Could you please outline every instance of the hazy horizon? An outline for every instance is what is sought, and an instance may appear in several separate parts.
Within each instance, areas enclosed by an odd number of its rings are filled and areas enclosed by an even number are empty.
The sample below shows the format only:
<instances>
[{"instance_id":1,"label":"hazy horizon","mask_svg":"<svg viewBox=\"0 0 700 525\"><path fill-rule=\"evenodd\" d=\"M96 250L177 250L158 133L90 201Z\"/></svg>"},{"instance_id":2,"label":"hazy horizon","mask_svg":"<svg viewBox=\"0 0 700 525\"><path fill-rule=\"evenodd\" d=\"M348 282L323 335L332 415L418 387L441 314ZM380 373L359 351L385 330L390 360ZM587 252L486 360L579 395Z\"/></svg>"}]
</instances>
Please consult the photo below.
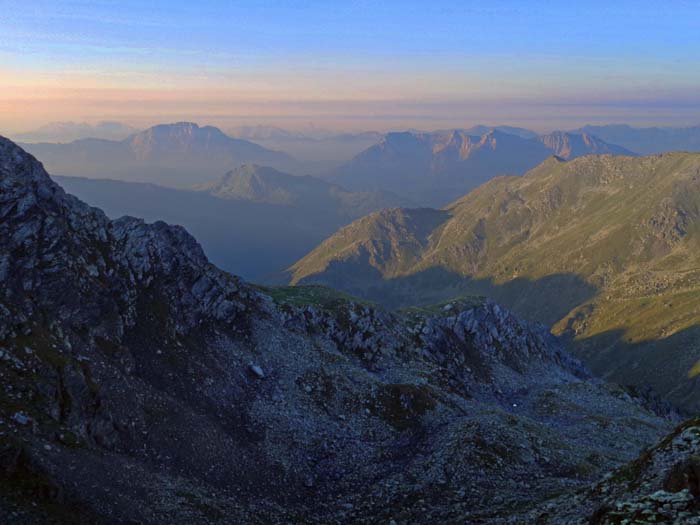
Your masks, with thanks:
<instances>
[{"instance_id":1,"label":"hazy horizon","mask_svg":"<svg viewBox=\"0 0 700 525\"><path fill-rule=\"evenodd\" d=\"M482 120L466 121L458 120L435 122L430 125L421 125L420 120L414 125L401 126L399 121L396 126L385 126L370 127L371 123L366 126L353 127L340 124L336 126L324 126L323 122L259 121L242 119L238 121L225 120L221 122L216 119L206 120L187 119L140 122L116 120L70 120L48 121L24 129L12 131L6 134L11 138L35 132L43 128L57 125L96 126L103 124L120 124L134 128L134 133L159 125L171 125L180 122L192 122L200 127L213 126L232 136L238 128L274 128L284 131L297 133L301 136L331 136L343 134L378 133L382 134L394 132L413 131L429 133L442 130L463 129L479 126L494 128L505 126L521 128L544 134L560 131L570 131L589 125L626 125L636 129L651 128L680 128L700 126L700 117L696 120L689 120L685 123L670 124L665 122L638 122L633 120L609 119L602 117L601 119L573 120L566 126L531 126L527 122Z\"/></svg>"},{"instance_id":2,"label":"hazy horizon","mask_svg":"<svg viewBox=\"0 0 700 525\"><path fill-rule=\"evenodd\" d=\"M501 123L544 131L575 128L585 124L628 123L636 126L697 124L700 119L700 72L695 65L700 42L700 6L690 2L636 2L589 2L584 6L498 1L485 6L445 0L428 5L400 2L350 2L339 6L316 2L281 2L272 8L248 1L222 7L215 2L121 3L35 2L30 5L12 0L4 2L0 55L0 125L5 134L26 132L52 121L86 121L117 120L142 129L160 122L193 121L226 129L241 125L272 125L297 130L309 125L341 131L439 128Z\"/></svg>"}]
</instances>

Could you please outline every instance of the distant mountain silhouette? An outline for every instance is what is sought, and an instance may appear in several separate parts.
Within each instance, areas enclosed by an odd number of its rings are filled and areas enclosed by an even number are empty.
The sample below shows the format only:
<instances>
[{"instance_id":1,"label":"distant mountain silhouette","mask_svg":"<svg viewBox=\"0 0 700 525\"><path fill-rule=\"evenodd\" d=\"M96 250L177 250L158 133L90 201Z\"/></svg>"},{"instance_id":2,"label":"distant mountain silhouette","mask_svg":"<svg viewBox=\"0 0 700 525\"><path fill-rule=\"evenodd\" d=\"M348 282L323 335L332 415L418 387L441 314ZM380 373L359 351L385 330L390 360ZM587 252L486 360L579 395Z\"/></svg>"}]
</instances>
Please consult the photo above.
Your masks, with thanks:
<instances>
[{"instance_id":1,"label":"distant mountain silhouette","mask_svg":"<svg viewBox=\"0 0 700 525\"><path fill-rule=\"evenodd\" d=\"M294 166L295 160L287 154L271 150L246 140L231 138L215 127L207 126L201 127L193 123L181 122L174 124L158 125L130 136L122 141L114 141L95 139L84 139L65 144L24 144L25 149L42 161L52 173L60 175L76 175L94 178L114 178L131 181L150 182L173 187L185 187L210 180L242 163L253 162L279 167Z\"/></svg>"},{"instance_id":2,"label":"distant mountain silhouette","mask_svg":"<svg viewBox=\"0 0 700 525\"><path fill-rule=\"evenodd\" d=\"M120 122L108 121L104 121L93 124L73 122L52 122L32 131L13 135L14 139L21 142L28 142L32 143L39 142L65 143L86 138L96 138L110 140L122 140L138 131L136 128Z\"/></svg>"},{"instance_id":3,"label":"distant mountain silhouette","mask_svg":"<svg viewBox=\"0 0 700 525\"><path fill-rule=\"evenodd\" d=\"M220 198L295 207L308 210L323 210L336 215L353 219L379 209L405 205L408 201L388 192L377 191L369 192L350 192L339 186L311 176L296 176L281 172L272 168L247 163L231 171L218 181L197 186L194 188Z\"/></svg>"},{"instance_id":4,"label":"distant mountain silhouette","mask_svg":"<svg viewBox=\"0 0 700 525\"><path fill-rule=\"evenodd\" d=\"M695 152L700 151L700 126L686 127L659 127L637 128L622 124L599 126L587 125L576 131L594 134L606 141L618 144L640 154L650 154L674 151L682 151Z\"/></svg>"},{"instance_id":5,"label":"distant mountain silhouette","mask_svg":"<svg viewBox=\"0 0 700 525\"><path fill-rule=\"evenodd\" d=\"M383 134L371 131L355 133L351 132L343 133L314 129L299 131L288 130L272 126L241 126L230 130L232 136L253 141L266 147L288 153L300 162L300 167L297 172L308 174L319 175L325 174L351 159L360 152L382 140Z\"/></svg>"},{"instance_id":6,"label":"distant mountain silhouette","mask_svg":"<svg viewBox=\"0 0 700 525\"><path fill-rule=\"evenodd\" d=\"M534 131L523 128L504 125L495 126L475 125L475 126L465 129L464 132L470 135L482 136L492 130L499 131L524 138L535 138L539 135Z\"/></svg>"},{"instance_id":7,"label":"distant mountain silhouette","mask_svg":"<svg viewBox=\"0 0 700 525\"><path fill-rule=\"evenodd\" d=\"M586 134L581 135L559 132L537 137L523 138L527 130L514 134L492 129L480 136L470 135L468 130L455 130L448 132L399 132L387 134L380 143L369 148L338 169L331 179L353 190L381 189L394 192L425 206L442 206L457 198L473 188L498 175L519 175L534 167L553 153L567 159L583 155L605 153L633 155L629 151Z\"/></svg>"}]
</instances>

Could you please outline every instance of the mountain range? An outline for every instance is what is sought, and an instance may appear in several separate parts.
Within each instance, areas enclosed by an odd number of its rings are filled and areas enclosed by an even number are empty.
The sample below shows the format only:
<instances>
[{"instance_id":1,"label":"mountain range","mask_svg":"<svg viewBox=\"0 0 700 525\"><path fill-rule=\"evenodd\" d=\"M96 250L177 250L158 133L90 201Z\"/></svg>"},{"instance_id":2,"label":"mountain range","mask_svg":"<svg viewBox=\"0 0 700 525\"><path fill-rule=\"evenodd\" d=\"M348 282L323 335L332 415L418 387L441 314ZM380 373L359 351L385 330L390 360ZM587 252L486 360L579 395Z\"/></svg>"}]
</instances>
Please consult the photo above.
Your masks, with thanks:
<instances>
[{"instance_id":1,"label":"mountain range","mask_svg":"<svg viewBox=\"0 0 700 525\"><path fill-rule=\"evenodd\" d=\"M527 139L532 138L536 138L540 135L534 131L524 128L505 125L488 126L488 125L479 124L468 128L460 129L464 134L471 136L481 136L493 130ZM448 134L455 130L448 129L446 130L436 130L435 133ZM410 130L412 131L421 132L418 130Z\"/></svg>"},{"instance_id":2,"label":"mountain range","mask_svg":"<svg viewBox=\"0 0 700 525\"><path fill-rule=\"evenodd\" d=\"M600 126L588 125L581 128L575 132L592 134L606 141L618 144L637 153L646 155L671 151L679 151L696 152L700 151L700 126L684 127L659 127L637 128L622 124L614 124Z\"/></svg>"},{"instance_id":3,"label":"mountain range","mask_svg":"<svg viewBox=\"0 0 700 525\"><path fill-rule=\"evenodd\" d=\"M186 187L199 183L204 183L241 164L251 162L282 168L295 166L295 160L287 154L271 150L246 140L231 138L213 126L200 127L195 123L181 122L174 124L158 125L118 141L95 139L84 139L64 144L40 143L23 145L27 150L41 159L53 174L97 178L111 178L130 181L155 183L171 187Z\"/></svg>"},{"instance_id":4,"label":"mountain range","mask_svg":"<svg viewBox=\"0 0 700 525\"><path fill-rule=\"evenodd\" d=\"M691 420L672 430L678 417L653 395L596 380L545 328L522 321L493 302L475 298L394 313L321 287L257 288L211 265L196 241L181 227L127 217L114 220L70 195L50 179L40 162L6 139L0 138L0 378L0 515L19 525L35 523L365 523L602 524L626 523L640 515L675 523L697 523L699 420Z\"/></svg>"},{"instance_id":5,"label":"mountain range","mask_svg":"<svg viewBox=\"0 0 700 525\"><path fill-rule=\"evenodd\" d=\"M165 186L183 188L207 182L243 163L253 163L276 168L296 175L309 174L323 178L356 192L380 190L391 192L420 205L438 207L448 204L476 186L498 175L521 175L552 154L568 159L591 154L615 154L628 155L700 149L700 128L633 128L625 125L587 126L571 132L553 132L543 136L521 127L476 125L470 128L429 132L413 130L383 134L375 132L337 134L320 130L292 131L272 126L240 126L231 130L232 137L211 126L200 127L189 122L154 127L121 140L84 139L65 144L25 144L27 150L37 155L54 174L156 183ZM105 132L118 124L104 123Z\"/></svg>"},{"instance_id":6,"label":"mountain range","mask_svg":"<svg viewBox=\"0 0 700 525\"><path fill-rule=\"evenodd\" d=\"M271 126L241 126L228 131L232 136L249 140L275 150L285 151L299 161L300 165L299 172L320 176L328 173L366 149L381 141L383 134L378 132L346 132L342 133L316 129L310 129L298 131L287 130Z\"/></svg>"},{"instance_id":7,"label":"mountain range","mask_svg":"<svg viewBox=\"0 0 700 525\"><path fill-rule=\"evenodd\" d=\"M425 206L443 206L456 199L475 187L498 175L519 175L534 167L552 154L568 159L589 154L603 154L634 155L629 150L607 143L588 134L574 134L559 132L533 138L524 130L518 134L492 129L480 136L469 135L469 130L427 133L411 132L388 133L380 143L367 149L339 168L330 179L350 189L362 191L379 189L396 193Z\"/></svg>"},{"instance_id":8,"label":"mountain range","mask_svg":"<svg viewBox=\"0 0 700 525\"><path fill-rule=\"evenodd\" d=\"M700 307L700 154L670 153L640 158L608 155L588 156L569 161L554 156L522 177L496 177L444 209L397 209L381 211L360 219L337 232L291 268L291 283L322 283L393 307L435 302L463 294L482 294L493 298L526 317L553 326L554 332L568 337L573 348L595 372L619 382L649 385L690 411L700 408L698 379L687 379L687 373L700 356L700 332L697 323Z\"/></svg>"},{"instance_id":9,"label":"mountain range","mask_svg":"<svg viewBox=\"0 0 700 525\"><path fill-rule=\"evenodd\" d=\"M72 122L55 122L49 123L34 130L29 132L15 134L13 137L16 141L33 143L38 142L65 143L77 140L89 138L94 138L110 140L122 140L139 131L136 128L120 122L110 121L102 121L95 124Z\"/></svg>"},{"instance_id":10,"label":"mountain range","mask_svg":"<svg viewBox=\"0 0 700 525\"><path fill-rule=\"evenodd\" d=\"M152 184L73 177L54 177L64 188L85 201L102 209L110 216L116 218L126 214L152 221L163 220L184 226L198 238L210 258L224 269L249 278L262 279L276 275L342 226L368 213L389 207L406 205L407 201L385 192L350 192L336 185L311 177L292 176L269 168L244 164L215 181L189 190L168 188Z\"/></svg>"}]
</instances>

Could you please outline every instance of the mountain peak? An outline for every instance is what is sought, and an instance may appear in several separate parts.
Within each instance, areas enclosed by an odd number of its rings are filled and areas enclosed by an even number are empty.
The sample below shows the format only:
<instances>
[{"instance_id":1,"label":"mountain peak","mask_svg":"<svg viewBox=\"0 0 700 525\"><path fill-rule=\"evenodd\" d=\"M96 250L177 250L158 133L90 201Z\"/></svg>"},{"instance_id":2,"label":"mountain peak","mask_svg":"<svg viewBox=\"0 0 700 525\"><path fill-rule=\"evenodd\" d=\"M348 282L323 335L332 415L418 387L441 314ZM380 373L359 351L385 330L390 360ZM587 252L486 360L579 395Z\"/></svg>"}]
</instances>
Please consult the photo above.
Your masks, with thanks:
<instances>
[{"instance_id":1,"label":"mountain peak","mask_svg":"<svg viewBox=\"0 0 700 525\"><path fill-rule=\"evenodd\" d=\"M492 128L482 134L482 137L501 137L507 135L511 135L500 130L495 128Z\"/></svg>"},{"instance_id":2,"label":"mountain peak","mask_svg":"<svg viewBox=\"0 0 700 525\"><path fill-rule=\"evenodd\" d=\"M504 147L509 148L516 148L518 149L529 146L532 150L533 140L531 139L527 139L494 128L489 130L481 136L476 147L480 149L496 150ZM500 154L507 155L514 155L514 152L506 152L504 151Z\"/></svg>"},{"instance_id":3,"label":"mountain peak","mask_svg":"<svg viewBox=\"0 0 700 525\"><path fill-rule=\"evenodd\" d=\"M41 198L50 199L57 195L65 195L62 189L52 181L44 169L42 164L33 156L25 151L7 138L0 136L0 189L7 191L13 188L12 198L17 198L18 194L26 194L31 191Z\"/></svg>"},{"instance_id":4,"label":"mountain peak","mask_svg":"<svg viewBox=\"0 0 700 525\"><path fill-rule=\"evenodd\" d=\"M233 140L226 136L220 129L213 126L207 126L201 127L197 124L192 122L179 122L171 124L160 124L137 133L125 140L130 143L135 147L140 148L154 147L160 144L163 146L176 143L182 146L199 141L210 141L213 139L220 141L228 139Z\"/></svg>"},{"instance_id":5,"label":"mountain peak","mask_svg":"<svg viewBox=\"0 0 700 525\"><path fill-rule=\"evenodd\" d=\"M386 134L382 140L381 144L404 145L410 145L415 144L419 140L422 133L418 132L406 131L394 131Z\"/></svg>"},{"instance_id":6,"label":"mountain peak","mask_svg":"<svg viewBox=\"0 0 700 525\"><path fill-rule=\"evenodd\" d=\"M250 176L257 175L262 176L274 174L277 174L281 176L291 176L273 168L255 163L243 163L228 172L224 175L224 178L232 178L244 176Z\"/></svg>"},{"instance_id":7,"label":"mountain peak","mask_svg":"<svg viewBox=\"0 0 700 525\"><path fill-rule=\"evenodd\" d=\"M625 148L612 144L610 144L587 132L580 133L576 133L560 131L554 131L539 138L541 142L558 156L565 159L569 159L580 156L590 154L610 154L635 156L635 154Z\"/></svg>"},{"instance_id":8,"label":"mountain peak","mask_svg":"<svg viewBox=\"0 0 700 525\"><path fill-rule=\"evenodd\" d=\"M221 178L212 182L195 186L197 191L205 191L214 196L225 199L242 200L263 203L289 205L301 198L315 196L320 201L324 201L333 185L315 177L291 175L270 167L252 163L244 163L229 171Z\"/></svg>"},{"instance_id":9,"label":"mountain peak","mask_svg":"<svg viewBox=\"0 0 700 525\"><path fill-rule=\"evenodd\" d=\"M170 289L170 297L179 302L179 312L170 311L177 330L189 329L195 326L197 316L225 316L233 311L210 311L212 305L198 302L194 296L205 290L192 287L194 282L201 278L216 279L232 293L237 287L222 284L227 279L212 274L207 260L199 244L184 228L163 223L146 224L143 220L127 217L112 221L100 210L89 206L65 192L48 176L41 163L8 140L0 137L0 237L5 243L2 252L18 254L14 265L0 266L0 280L8 288L2 299L17 303L27 293L33 294L37 302L62 312L62 323L75 326L87 320L71 314L80 306L90 312L90 321L96 327L112 323L130 324L128 316L117 320L111 317L115 301L132 299L123 291L138 281L149 287L158 281L160 286ZM21 248L34 243L43 246L43 258ZM41 280L35 276L44 271L55 276ZM8 330L4 318L0 324L0 336ZM108 289L114 296L108 301L104 300ZM188 287L183 288L182 283L189 280Z\"/></svg>"}]
</instances>

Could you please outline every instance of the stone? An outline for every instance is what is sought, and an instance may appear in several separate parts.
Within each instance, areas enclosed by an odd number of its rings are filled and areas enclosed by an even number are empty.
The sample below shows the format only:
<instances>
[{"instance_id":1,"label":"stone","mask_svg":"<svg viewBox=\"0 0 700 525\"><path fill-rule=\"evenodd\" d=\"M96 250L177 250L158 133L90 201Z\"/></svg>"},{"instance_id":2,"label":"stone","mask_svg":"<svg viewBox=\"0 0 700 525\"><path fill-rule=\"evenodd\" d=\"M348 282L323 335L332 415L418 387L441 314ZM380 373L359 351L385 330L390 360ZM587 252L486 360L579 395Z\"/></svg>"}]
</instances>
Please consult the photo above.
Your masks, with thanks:
<instances>
[{"instance_id":1,"label":"stone","mask_svg":"<svg viewBox=\"0 0 700 525\"><path fill-rule=\"evenodd\" d=\"M265 378L265 375L263 370L259 365L251 363L249 366L249 370L257 377L261 379Z\"/></svg>"},{"instance_id":2,"label":"stone","mask_svg":"<svg viewBox=\"0 0 700 525\"><path fill-rule=\"evenodd\" d=\"M31 419L29 416L22 412L17 412L12 416L12 420L21 425L26 425L30 423Z\"/></svg>"}]
</instances>

